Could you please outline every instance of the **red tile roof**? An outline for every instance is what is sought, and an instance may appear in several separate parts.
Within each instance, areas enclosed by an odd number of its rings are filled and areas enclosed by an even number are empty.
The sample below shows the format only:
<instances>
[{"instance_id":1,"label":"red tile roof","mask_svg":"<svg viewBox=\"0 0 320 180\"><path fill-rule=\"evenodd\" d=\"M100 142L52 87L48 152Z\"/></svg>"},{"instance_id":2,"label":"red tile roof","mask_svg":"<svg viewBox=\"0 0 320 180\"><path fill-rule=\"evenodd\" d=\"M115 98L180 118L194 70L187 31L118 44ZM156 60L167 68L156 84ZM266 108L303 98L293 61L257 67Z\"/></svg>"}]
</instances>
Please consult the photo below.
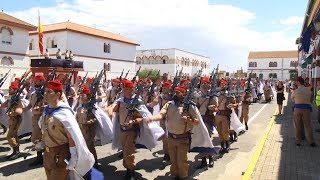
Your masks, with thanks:
<instances>
[{"instance_id":1,"label":"red tile roof","mask_svg":"<svg viewBox=\"0 0 320 180\"><path fill-rule=\"evenodd\" d=\"M249 59L254 59L271 58L297 58L298 56L298 50L292 50L288 51L263 51L249 52L248 60Z\"/></svg>"},{"instance_id":2,"label":"red tile roof","mask_svg":"<svg viewBox=\"0 0 320 180\"><path fill-rule=\"evenodd\" d=\"M33 25L16 18L3 12L0 12L0 23L5 24L11 26L17 27L25 29L29 31L33 31L37 29L37 27Z\"/></svg>"},{"instance_id":3,"label":"red tile roof","mask_svg":"<svg viewBox=\"0 0 320 180\"><path fill-rule=\"evenodd\" d=\"M118 41L136 45L140 45L138 43L128 38L121 35L105 31L97 29L82 25L70 22L64 22L60 23L56 23L54 24L43 25L43 31L44 33L49 32L54 32L67 30L85 34L100 37L110 39ZM28 33L31 35L36 34L39 32L35 31L32 31Z\"/></svg>"}]
</instances>

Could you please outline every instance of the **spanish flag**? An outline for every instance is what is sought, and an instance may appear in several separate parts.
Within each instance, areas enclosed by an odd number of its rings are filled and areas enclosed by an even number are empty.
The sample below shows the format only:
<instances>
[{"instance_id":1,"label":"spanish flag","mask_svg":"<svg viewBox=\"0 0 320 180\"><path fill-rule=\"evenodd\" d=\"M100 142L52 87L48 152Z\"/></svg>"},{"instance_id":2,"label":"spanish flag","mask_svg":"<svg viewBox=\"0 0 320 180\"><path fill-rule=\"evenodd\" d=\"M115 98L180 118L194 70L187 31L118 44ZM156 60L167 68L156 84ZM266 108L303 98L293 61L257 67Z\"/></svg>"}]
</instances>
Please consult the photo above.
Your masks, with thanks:
<instances>
[{"instance_id":1,"label":"spanish flag","mask_svg":"<svg viewBox=\"0 0 320 180\"><path fill-rule=\"evenodd\" d=\"M42 24L40 20L40 14L38 11L39 17L39 22L38 29L39 43L39 50L41 55L43 55L43 28Z\"/></svg>"}]
</instances>

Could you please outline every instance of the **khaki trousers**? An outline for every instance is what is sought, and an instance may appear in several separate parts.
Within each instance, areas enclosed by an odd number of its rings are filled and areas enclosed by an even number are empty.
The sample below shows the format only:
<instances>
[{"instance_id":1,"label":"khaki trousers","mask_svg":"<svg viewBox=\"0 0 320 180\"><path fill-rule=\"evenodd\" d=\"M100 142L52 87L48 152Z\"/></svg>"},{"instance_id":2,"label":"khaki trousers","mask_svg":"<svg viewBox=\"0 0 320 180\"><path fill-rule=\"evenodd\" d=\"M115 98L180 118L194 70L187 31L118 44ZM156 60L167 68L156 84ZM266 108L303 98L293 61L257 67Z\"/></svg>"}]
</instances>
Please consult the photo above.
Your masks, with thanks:
<instances>
[{"instance_id":1,"label":"khaki trousers","mask_svg":"<svg viewBox=\"0 0 320 180\"><path fill-rule=\"evenodd\" d=\"M163 148L164 154L168 154L169 153L168 150L168 138L166 133L165 134L161 137L163 144ZM160 127L166 132L166 121L165 120L161 120L160 123Z\"/></svg>"},{"instance_id":2,"label":"khaki trousers","mask_svg":"<svg viewBox=\"0 0 320 180\"><path fill-rule=\"evenodd\" d=\"M181 178L187 178L188 176L188 168L189 170L188 159L187 154L189 150L189 138L174 139L170 137L168 139L168 147L171 164L170 170L172 175L177 176L178 176Z\"/></svg>"},{"instance_id":3,"label":"khaki trousers","mask_svg":"<svg viewBox=\"0 0 320 180\"><path fill-rule=\"evenodd\" d=\"M90 124L86 125L87 124L81 124L80 127L81 131L86 142L87 146L89 150L93 155L95 159L96 163L97 161L97 155L94 143L94 139L96 135L95 126L95 125L97 122L93 123L95 124Z\"/></svg>"},{"instance_id":4,"label":"khaki trousers","mask_svg":"<svg viewBox=\"0 0 320 180\"><path fill-rule=\"evenodd\" d=\"M69 159L70 157L69 146L70 145L66 144L64 145L59 146L52 148L50 148L46 147L45 149L43 159L44 157L43 164L46 174L48 180L67 180L68 178L69 170L66 169L66 164L63 159Z\"/></svg>"},{"instance_id":5,"label":"khaki trousers","mask_svg":"<svg viewBox=\"0 0 320 180\"><path fill-rule=\"evenodd\" d=\"M302 135L301 125L301 121L302 121L306 134L306 138L309 144L314 143L313 132L313 130L311 124L310 113L310 109L304 109L294 108L294 121L295 137L296 143L301 143Z\"/></svg>"},{"instance_id":6,"label":"khaki trousers","mask_svg":"<svg viewBox=\"0 0 320 180\"><path fill-rule=\"evenodd\" d=\"M38 124L38 122L41 116L41 114L33 114L32 117L32 131L31 140L34 144L36 140L40 140L42 139L42 135L41 130Z\"/></svg>"},{"instance_id":7,"label":"khaki trousers","mask_svg":"<svg viewBox=\"0 0 320 180\"><path fill-rule=\"evenodd\" d=\"M246 124L248 122L249 116L248 117L249 111L249 105L247 104L242 104L242 112L240 118L240 122L243 123L243 120Z\"/></svg>"},{"instance_id":8,"label":"khaki trousers","mask_svg":"<svg viewBox=\"0 0 320 180\"><path fill-rule=\"evenodd\" d=\"M133 170L135 169L135 164L134 160L135 158L134 154L135 152L135 143L137 135L136 131L132 130L133 131L121 131L121 140L123 151L123 166L128 169Z\"/></svg>"},{"instance_id":9,"label":"khaki trousers","mask_svg":"<svg viewBox=\"0 0 320 180\"><path fill-rule=\"evenodd\" d=\"M219 136L220 141L225 142L225 141L229 141L229 126L230 122L228 117L227 116L217 115L215 117L215 121L217 129Z\"/></svg>"},{"instance_id":10,"label":"khaki trousers","mask_svg":"<svg viewBox=\"0 0 320 180\"><path fill-rule=\"evenodd\" d=\"M7 137L8 142L11 147L15 147L19 146L19 143L18 132L22 119L23 118L19 115L15 116L9 116L9 128L8 132Z\"/></svg>"}]
</instances>

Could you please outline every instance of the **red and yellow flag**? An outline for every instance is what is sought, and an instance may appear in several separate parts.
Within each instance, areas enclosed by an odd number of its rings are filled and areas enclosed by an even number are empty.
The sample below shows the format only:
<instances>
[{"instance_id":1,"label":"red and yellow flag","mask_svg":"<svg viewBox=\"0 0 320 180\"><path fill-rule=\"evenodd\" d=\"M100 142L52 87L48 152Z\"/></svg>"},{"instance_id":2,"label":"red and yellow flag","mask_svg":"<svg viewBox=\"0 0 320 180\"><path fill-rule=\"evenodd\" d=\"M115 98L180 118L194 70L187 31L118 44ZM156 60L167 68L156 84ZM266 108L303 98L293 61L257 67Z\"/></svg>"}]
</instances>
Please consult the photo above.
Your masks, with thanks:
<instances>
[{"instance_id":1,"label":"red and yellow flag","mask_svg":"<svg viewBox=\"0 0 320 180\"><path fill-rule=\"evenodd\" d=\"M39 17L39 22L38 29L39 43L39 50L41 55L43 55L43 28L42 24L40 20L40 14Z\"/></svg>"}]
</instances>

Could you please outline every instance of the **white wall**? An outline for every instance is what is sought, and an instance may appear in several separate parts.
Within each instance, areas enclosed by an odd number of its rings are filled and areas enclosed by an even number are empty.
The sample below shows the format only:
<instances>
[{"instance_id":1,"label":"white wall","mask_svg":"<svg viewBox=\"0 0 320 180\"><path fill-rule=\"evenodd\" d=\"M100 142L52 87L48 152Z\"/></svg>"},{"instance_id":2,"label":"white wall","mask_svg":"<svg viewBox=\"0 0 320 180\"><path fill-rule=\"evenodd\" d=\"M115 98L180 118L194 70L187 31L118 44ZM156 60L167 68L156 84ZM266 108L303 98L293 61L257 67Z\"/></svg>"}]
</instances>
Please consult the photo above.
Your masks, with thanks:
<instances>
[{"instance_id":1,"label":"white wall","mask_svg":"<svg viewBox=\"0 0 320 180\"><path fill-rule=\"evenodd\" d=\"M277 79L282 80L290 79L290 75L289 70L293 70L296 68L294 67L290 67L290 62L292 61L296 61L299 59L295 58L264 58L262 59L248 59L248 71L246 72L250 73L252 69L254 74L255 73L256 73L258 78L259 76L259 74L262 73L264 79L269 78L269 73L277 73ZM252 62L257 62L257 67L249 67L249 63ZM277 62L277 67L269 67L269 63L272 62Z\"/></svg>"}]
</instances>

